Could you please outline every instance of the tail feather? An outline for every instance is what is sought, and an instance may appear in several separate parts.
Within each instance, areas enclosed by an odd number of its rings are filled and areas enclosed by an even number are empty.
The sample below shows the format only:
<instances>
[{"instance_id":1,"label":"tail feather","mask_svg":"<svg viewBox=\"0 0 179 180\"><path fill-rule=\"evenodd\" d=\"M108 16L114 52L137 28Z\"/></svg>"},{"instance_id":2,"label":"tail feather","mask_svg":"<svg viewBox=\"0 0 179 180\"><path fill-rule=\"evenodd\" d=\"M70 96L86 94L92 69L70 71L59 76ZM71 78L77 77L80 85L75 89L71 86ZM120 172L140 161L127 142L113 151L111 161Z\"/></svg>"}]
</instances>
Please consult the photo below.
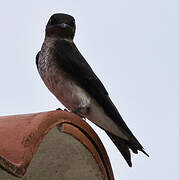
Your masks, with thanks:
<instances>
[{"instance_id":1,"label":"tail feather","mask_svg":"<svg viewBox=\"0 0 179 180\"><path fill-rule=\"evenodd\" d=\"M137 154L138 152L138 150L142 152L146 155L149 156L144 150L142 146L138 142L128 141L124 140L117 136L107 131L106 132L107 134L116 146L121 153L124 158L129 166L132 167L131 156L131 154L129 148L133 151L133 153Z\"/></svg>"},{"instance_id":2,"label":"tail feather","mask_svg":"<svg viewBox=\"0 0 179 180\"><path fill-rule=\"evenodd\" d=\"M124 140L118 137L107 131L106 132L107 134L116 146L121 153L124 158L130 167L132 167L131 156L128 146Z\"/></svg>"},{"instance_id":3,"label":"tail feather","mask_svg":"<svg viewBox=\"0 0 179 180\"><path fill-rule=\"evenodd\" d=\"M143 152L146 156L150 157L149 156L144 150L143 148L142 150L139 151Z\"/></svg>"}]
</instances>

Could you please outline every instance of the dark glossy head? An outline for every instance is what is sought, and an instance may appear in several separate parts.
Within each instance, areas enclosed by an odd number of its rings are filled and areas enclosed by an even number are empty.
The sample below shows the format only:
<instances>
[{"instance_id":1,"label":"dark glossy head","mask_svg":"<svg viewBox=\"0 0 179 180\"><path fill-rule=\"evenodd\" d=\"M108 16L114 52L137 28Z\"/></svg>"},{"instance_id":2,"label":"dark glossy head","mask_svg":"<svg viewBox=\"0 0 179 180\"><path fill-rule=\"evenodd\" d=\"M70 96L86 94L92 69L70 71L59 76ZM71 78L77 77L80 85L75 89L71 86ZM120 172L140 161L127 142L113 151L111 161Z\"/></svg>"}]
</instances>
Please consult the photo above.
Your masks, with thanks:
<instances>
[{"instance_id":1,"label":"dark glossy head","mask_svg":"<svg viewBox=\"0 0 179 180\"><path fill-rule=\"evenodd\" d=\"M62 38L73 39L75 32L75 20L72 16L65 14L59 13L51 16L47 24L46 29L46 35L48 36L52 36Z\"/></svg>"}]
</instances>

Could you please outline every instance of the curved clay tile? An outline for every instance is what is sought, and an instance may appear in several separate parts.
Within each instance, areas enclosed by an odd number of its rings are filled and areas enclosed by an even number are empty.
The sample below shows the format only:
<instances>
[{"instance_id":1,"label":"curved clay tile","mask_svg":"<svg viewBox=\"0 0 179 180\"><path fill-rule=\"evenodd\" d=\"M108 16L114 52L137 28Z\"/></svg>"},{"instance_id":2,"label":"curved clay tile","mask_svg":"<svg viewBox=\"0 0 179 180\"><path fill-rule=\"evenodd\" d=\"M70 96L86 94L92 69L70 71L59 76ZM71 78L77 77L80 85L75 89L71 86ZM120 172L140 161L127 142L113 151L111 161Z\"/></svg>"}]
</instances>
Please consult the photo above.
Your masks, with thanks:
<instances>
[{"instance_id":1,"label":"curved clay tile","mask_svg":"<svg viewBox=\"0 0 179 180\"><path fill-rule=\"evenodd\" d=\"M113 180L114 179L112 170L110 162L107 154L98 136L93 130L86 122L76 115L72 113L58 110L59 111L53 111L22 115L17 115L0 117L0 166L10 173L18 177L22 177L25 173L34 155L38 149L46 134L48 134L51 129L57 126L59 131L68 134L72 135L75 139L79 140L92 154L94 159L96 160L104 179L109 180ZM55 151L61 151L60 150Z\"/></svg>"}]
</instances>

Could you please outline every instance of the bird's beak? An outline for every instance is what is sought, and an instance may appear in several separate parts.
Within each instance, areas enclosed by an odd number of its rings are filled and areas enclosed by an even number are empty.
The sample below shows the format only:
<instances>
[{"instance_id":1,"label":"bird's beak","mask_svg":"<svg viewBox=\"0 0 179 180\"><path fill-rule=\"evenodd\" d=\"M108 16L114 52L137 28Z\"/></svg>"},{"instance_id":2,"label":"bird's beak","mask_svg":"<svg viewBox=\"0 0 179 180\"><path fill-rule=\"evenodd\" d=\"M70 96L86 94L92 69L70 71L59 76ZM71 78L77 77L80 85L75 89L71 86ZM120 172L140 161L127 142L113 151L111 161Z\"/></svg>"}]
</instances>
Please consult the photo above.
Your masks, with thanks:
<instances>
[{"instance_id":1,"label":"bird's beak","mask_svg":"<svg viewBox=\"0 0 179 180\"><path fill-rule=\"evenodd\" d=\"M46 30L49 29L49 30L55 28L59 29L57 28L61 29L65 29L63 30L70 29L74 32L75 32L75 28L74 27L69 25L65 23L60 23L58 24L52 25L48 25L47 23Z\"/></svg>"},{"instance_id":2,"label":"bird's beak","mask_svg":"<svg viewBox=\"0 0 179 180\"><path fill-rule=\"evenodd\" d=\"M56 25L62 28L72 28L70 25L63 23L59 24Z\"/></svg>"}]
</instances>

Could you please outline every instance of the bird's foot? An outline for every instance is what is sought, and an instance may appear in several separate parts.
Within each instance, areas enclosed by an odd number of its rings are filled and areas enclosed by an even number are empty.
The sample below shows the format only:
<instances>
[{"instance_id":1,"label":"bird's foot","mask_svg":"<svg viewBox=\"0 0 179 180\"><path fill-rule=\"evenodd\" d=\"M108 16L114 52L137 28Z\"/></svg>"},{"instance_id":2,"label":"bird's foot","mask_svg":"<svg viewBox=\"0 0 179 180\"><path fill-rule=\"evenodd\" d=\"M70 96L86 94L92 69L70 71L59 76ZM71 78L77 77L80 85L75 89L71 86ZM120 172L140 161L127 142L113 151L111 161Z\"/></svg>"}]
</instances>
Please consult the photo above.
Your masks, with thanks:
<instances>
[{"instance_id":1,"label":"bird's foot","mask_svg":"<svg viewBox=\"0 0 179 180\"><path fill-rule=\"evenodd\" d=\"M81 112L82 108L77 108L76 110L72 111L73 113L79 116L83 119L86 120L86 117L81 114L82 110Z\"/></svg>"},{"instance_id":2,"label":"bird's foot","mask_svg":"<svg viewBox=\"0 0 179 180\"><path fill-rule=\"evenodd\" d=\"M58 110L63 111L61 108L57 108L56 110ZM71 111L68 111L65 107L64 112L65 111L69 112Z\"/></svg>"},{"instance_id":3,"label":"bird's foot","mask_svg":"<svg viewBox=\"0 0 179 180\"><path fill-rule=\"evenodd\" d=\"M62 109L60 108L55 109L57 110L61 110L62 112Z\"/></svg>"},{"instance_id":4,"label":"bird's foot","mask_svg":"<svg viewBox=\"0 0 179 180\"><path fill-rule=\"evenodd\" d=\"M77 115L83 119L86 120L86 117L82 115L81 115L80 111L81 113L81 108L79 108L73 111L71 111L73 113ZM56 110L58 110L63 111L61 108L57 108ZM65 108L64 110L65 111L70 112L69 110Z\"/></svg>"}]
</instances>

